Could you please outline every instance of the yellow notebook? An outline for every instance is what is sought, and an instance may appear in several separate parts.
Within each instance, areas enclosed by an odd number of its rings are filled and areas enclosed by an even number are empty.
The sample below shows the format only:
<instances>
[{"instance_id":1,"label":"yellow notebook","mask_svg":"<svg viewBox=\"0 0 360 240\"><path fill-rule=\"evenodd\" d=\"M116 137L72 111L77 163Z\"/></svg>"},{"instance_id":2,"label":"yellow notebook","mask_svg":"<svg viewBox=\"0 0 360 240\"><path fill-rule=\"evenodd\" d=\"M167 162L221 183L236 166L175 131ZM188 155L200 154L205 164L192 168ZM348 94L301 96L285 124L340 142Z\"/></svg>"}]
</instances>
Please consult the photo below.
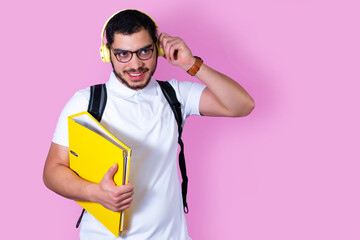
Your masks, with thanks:
<instances>
[{"instance_id":1,"label":"yellow notebook","mask_svg":"<svg viewBox=\"0 0 360 240\"><path fill-rule=\"evenodd\" d=\"M69 145L69 152L70 168L78 174L82 178L92 182L99 183L111 166L118 162L118 170L114 177L114 181L116 185L120 185L128 183L128 178L131 149L120 141L109 132L94 118L87 112L83 112L68 117ZM80 205L105 226L110 231L117 237L123 232L124 224L124 211L120 212L114 212L105 208L100 204L92 202L75 201Z\"/></svg>"}]
</instances>

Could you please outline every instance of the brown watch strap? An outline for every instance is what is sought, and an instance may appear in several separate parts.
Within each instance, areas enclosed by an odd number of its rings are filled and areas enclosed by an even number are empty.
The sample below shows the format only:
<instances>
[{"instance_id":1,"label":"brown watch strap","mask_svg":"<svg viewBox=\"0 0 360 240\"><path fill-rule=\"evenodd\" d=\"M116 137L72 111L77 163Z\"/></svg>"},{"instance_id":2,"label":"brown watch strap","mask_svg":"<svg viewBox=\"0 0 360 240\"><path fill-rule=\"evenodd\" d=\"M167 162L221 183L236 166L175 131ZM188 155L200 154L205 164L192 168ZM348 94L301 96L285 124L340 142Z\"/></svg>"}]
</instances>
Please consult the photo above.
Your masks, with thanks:
<instances>
[{"instance_id":1,"label":"brown watch strap","mask_svg":"<svg viewBox=\"0 0 360 240\"><path fill-rule=\"evenodd\" d=\"M194 56L196 60L194 64L187 72L188 73L192 76L193 76L198 72L200 68L203 63L203 61L200 57Z\"/></svg>"}]
</instances>

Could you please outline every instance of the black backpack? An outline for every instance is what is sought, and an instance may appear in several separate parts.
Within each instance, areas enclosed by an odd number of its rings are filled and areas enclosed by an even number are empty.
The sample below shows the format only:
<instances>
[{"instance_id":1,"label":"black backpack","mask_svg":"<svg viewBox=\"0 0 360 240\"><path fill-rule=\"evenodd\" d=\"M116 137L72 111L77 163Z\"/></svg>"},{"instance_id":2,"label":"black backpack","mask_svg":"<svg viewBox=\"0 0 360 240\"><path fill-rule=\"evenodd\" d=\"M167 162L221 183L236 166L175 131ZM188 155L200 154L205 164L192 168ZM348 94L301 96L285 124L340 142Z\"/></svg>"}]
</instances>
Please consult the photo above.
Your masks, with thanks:
<instances>
[{"instance_id":1,"label":"black backpack","mask_svg":"<svg viewBox=\"0 0 360 240\"><path fill-rule=\"evenodd\" d=\"M165 97L170 105L176 119L178 127L178 143L181 149L179 155L179 165L181 173L182 179L182 195L184 210L185 214L189 212L188 207L186 200L188 182L188 178L186 173L186 169L184 153L184 146L183 142L181 138L182 132L182 121L181 104L177 99L175 91L172 86L168 82L164 81L157 81L160 86ZM105 84L98 84L90 87L90 98L88 108L88 112L96 119L100 122L106 105L107 99L107 92ZM78 227L81 221L83 214L85 210L83 210L79 219L77 223L76 227Z\"/></svg>"}]
</instances>

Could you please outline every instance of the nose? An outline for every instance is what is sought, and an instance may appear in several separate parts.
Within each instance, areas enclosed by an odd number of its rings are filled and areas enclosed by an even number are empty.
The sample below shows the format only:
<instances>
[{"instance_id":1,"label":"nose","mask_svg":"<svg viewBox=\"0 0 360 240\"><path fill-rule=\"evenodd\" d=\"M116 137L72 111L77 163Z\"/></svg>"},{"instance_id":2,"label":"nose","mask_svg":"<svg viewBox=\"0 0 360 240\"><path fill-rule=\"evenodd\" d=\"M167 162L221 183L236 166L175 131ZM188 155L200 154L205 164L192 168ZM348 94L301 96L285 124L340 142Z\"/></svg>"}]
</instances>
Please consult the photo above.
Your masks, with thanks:
<instances>
[{"instance_id":1,"label":"nose","mask_svg":"<svg viewBox=\"0 0 360 240\"><path fill-rule=\"evenodd\" d=\"M129 68L137 70L138 69L144 66L144 65L143 61L138 58L136 54L134 54L132 58L128 63Z\"/></svg>"}]
</instances>

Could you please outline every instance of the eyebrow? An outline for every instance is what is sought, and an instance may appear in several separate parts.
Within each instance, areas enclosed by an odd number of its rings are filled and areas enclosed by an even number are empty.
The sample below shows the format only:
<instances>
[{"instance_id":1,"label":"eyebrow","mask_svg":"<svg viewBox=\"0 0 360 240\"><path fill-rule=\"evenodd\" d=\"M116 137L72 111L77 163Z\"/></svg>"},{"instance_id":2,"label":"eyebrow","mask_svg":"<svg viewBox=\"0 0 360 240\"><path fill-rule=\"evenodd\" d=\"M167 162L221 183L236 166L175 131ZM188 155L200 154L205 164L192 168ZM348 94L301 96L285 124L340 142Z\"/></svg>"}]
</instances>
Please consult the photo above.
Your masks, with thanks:
<instances>
[{"instance_id":1,"label":"eyebrow","mask_svg":"<svg viewBox=\"0 0 360 240\"><path fill-rule=\"evenodd\" d=\"M142 49L147 49L153 46L153 42L152 44L149 44L145 46L134 51L119 49L121 48L115 48L114 51L118 52L123 51L134 52L138 51Z\"/></svg>"}]
</instances>

